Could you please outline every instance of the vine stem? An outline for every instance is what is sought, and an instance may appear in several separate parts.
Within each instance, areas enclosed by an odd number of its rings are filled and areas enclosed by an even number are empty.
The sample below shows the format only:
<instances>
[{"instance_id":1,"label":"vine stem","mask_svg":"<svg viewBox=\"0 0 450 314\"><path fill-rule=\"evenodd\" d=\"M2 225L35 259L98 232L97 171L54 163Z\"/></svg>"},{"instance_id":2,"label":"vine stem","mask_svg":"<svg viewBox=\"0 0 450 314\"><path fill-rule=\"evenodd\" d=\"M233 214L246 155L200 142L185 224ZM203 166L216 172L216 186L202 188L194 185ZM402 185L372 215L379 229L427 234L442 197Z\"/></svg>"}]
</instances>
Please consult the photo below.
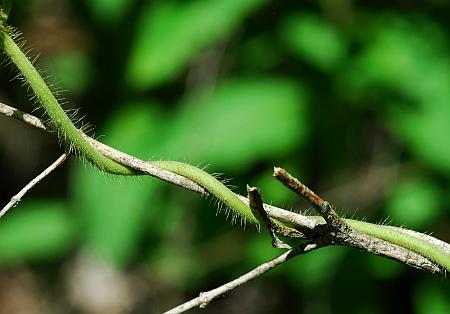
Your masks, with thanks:
<instances>
[{"instance_id":1,"label":"vine stem","mask_svg":"<svg viewBox=\"0 0 450 314\"><path fill-rule=\"evenodd\" d=\"M114 174L127 175L135 174L135 171L116 162L104 156L91 147L83 137L81 133L66 114L49 88L37 70L11 37L8 31L2 31L0 35L4 52L19 70L25 81L32 89L37 97L40 104L45 110L58 133L59 136L67 146L69 152L72 150L92 163L101 170Z\"/></svg>"},{"instance_id":2,"label":"vine stem","mask_svg":"<svg viewBox=\"0 0 450 314\"><path fill-rule=\"evenodd\" d=\"M40 104L44 108L59 136L66 145L67 149L84 158L103 171L121 175L130 175L142 173L113 160L102 154L89 143L83 133L78 130L64 111L39 73L10 36L12 30L2 23L0 30L0 38L3 49L9 58L19 70L25 81L33 90ZM322 230L322 236L326 232L335 238L337 244L348 244L370 252L375 253L373 249L368 250L366 247L369 243L380 246L380 252L384 252L385 256L391 257L392 250L383 251L384 242L379 242L379 239L384 240L394 245L395 253L410 251L426 257L450 271L450 255L443 251L439 247L426 243L422 239L403 233L397 233L382 226L371 224L364 230L358 230L359 226L355 224L353 228L359 233L356 233L344 223L334 211L333 207L326 202L321 205L329 205L324 207L312 205L316 207L333 230ZM171 161L155 161L150 164L189 179L215 196L246 221L258 223L247 204L240 199L235 194L219 181L205 171L187 164ZM409 255L398 260L405 261L410 261ZM285 177L297 184L295 178ZM360 242L352 242L355 238ZM282 225L282 222L274 222ZM370 235L376 237L371 239ZM293 188L288 183L288 187ZM399 251L399 247L404 249Z\"/></svg>"},{"instance_id":3,"label":"vine stem","mask_svg":"<svg viewBox=\"0 0 450 314\"><path fill-rule=\"evenodd\" d=\"M432 273L446 274L445 270L421 255L400 246L363 234L355 234L353 238L349 237L346 242L340 244L348 246L355 247L363 251L389 258L419 269L426 270ZM86 136L87 140L93 147L106 156L131 168L141 171L145 174L160 178L166 181L189 190L205 195L210 194L207 190L188 178L177 175L156 167L147 162L126 154ZM306 237L315 238L321 237L320 232L326 224L322 217L312 216L306 216L267 204L263 204L264 209L271 218L284 222L305 233ZM42 121L36 117L4 104L0 102L0 113L15 118L35 127L48 131ZM406 234L430 243L439 248L450 256L450 245L431 236L410 230L391 226L374 226L388 228ZM249 200L243 196L235 194L243 203L248 204ZM357 222L361 224L374 225L366 222ZM344 219L347 224L352 222L348 219ZM172 174L166 177L166 173Z\"/></svg>"},{"instance_id":4,"label":"vine stem","mask_svg":"<svg viewBox=\"0 0 450 314\"><path fill-rule=\"evenodd\" d=\"M447 251L442 250L431 243L407 234L403 234L384 226L369 224L354 220L349 220L345 221L338 216L332 205L322 199L297 179L283 169L275 166L274 171L274 176L282 183L303 198L321 214L329 226L343 235L339 236L344 242L356 236L352 233L352 229L362 233L376 237L418 253L438 263L450 271L450 256Z\"/></svg>"}]
</instances>

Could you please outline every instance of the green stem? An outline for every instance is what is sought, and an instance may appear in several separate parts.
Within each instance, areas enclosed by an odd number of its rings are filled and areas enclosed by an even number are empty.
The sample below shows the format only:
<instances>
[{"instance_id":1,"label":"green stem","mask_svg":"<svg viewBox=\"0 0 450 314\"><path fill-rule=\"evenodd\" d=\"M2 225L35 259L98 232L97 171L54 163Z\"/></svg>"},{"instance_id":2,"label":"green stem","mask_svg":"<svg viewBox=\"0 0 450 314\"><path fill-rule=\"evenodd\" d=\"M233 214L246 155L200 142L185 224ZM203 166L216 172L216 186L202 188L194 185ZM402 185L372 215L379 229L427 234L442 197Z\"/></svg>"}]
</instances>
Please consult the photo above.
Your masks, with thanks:
<instances>
[{"instance_id":1,"label":"green stem","mask_svg":"<svg viewBox=\"0 0 450 314\"><path fill-rule=\"evenodd\" d=\"M243 202L230 190L220 181L210 174L194 166L185 163L174 161L150 161L150 163L158 167L180 175L188 178L197 183L208 190L208 191L245 220L255 224L259 224L258 220L253 215L250 208Z\"/></svg>"},{"instance_id":2,"label":"green stem","mask_svg":"<svg viewBox=\"0 0 450 314\"><path fill-rule=\"evenodd\" d=\"M134 171L104 156L91 147L83 137L81 132L77 129L61 107L42 77L29 60L6 31L2 31L0 35L4 51L9 58L19 70L25 81L32 88L40 103L50 118L62 140L68 145L69 149L72 148L101 170L115 174L126 175L134 174Z\"/></svg>"},{"instance_id":3,"label":"green stem","mask_svg":"<svg viewBox=\"0 0 450 314\"><path fill-rule=\"evenodd\" d=\"M101 170L115 174L125 175L136 174L134 171L104 156L98 152L83 138L81 133L70 120L38 72L9 35L7 29L2 22L0 26L0 39L4 50L7 55L20 71L26 81L32 88L42 106L46 111L59 134L67 145L73 148ZM188 178L202 186L245 220L257 224L258 222L247 205L237 198L235 194L213 176L200 169L185 163L170 161L156 161L150 162L156 166ZM450 255L442 249L423 240L410 235L395 231L384 226L351 220L345 220L349 225L356 230L411 250L437 263L450 271Z\"/></svg>"},{"instance_id":4,"label":"green stem","mask_svg":"<svg viewBox=\"0 0 450 314\"><path fill-rule=\"evenodd\" d=\"M439 247L428 242L408 234L402 233L391 229L387 226L374 224L355 220L345 219L345 222L353 229L366 234L389 242L415 252L435 262L450 271L450 255ZM245 219L253 223L258 224L249 207L243 202L235 196L235 194L213 176L206 172L189 164L173 161L150 161L153 165L186 177L202 186L228 206L231 209ZM322 217L315 217L320 220L324 221Z\"/></svg>"},{"instance_id":5,"label":"green stem","mask_svg":"<svg viewBox=\"0 0 450 314\"><path fill-rule=\"evenodd\" d=\"M352 228L358 231L381 239L413 251L437 263L450 271L450 254L428 242L411 235L405 234L389 228L389 226L373 224L361 221L345 219L346 223Z\"/></svg>"}]
</instances>

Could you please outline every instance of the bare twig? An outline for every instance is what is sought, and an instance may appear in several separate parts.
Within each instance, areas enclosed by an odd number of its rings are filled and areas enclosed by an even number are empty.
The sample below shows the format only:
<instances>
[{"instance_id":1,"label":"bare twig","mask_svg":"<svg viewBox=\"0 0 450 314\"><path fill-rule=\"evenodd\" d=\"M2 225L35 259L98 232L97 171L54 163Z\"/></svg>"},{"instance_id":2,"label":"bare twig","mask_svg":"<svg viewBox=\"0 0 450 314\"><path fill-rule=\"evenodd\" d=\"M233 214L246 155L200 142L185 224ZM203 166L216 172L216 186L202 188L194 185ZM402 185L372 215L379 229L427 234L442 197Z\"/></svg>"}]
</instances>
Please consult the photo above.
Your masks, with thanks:
<instances>
[{"instance_id":1,"label":"bare twig","mask_svg":"<svg viewBox=\"0 0 450 314\"><path fill-rule=\"evenodd\" d=\"M9 106L0 102L0 113L1 113L9 117L12 117L16 119L21 120L32 126L45 130L47 130L47 129L43 122L38 118L32 115L25 113L22 111L15 108Z\"/></svg>"},{"instance_id":2,"label":"bare twig","mask_svg":"<svg viewBox=\"0 0 450 314\"><path fill-rule=\"evenodd\" d=\"M249 202L249 206L255 218L259 221L261 226L262 226L267 230L271 237L272 241L272 246L276 248L287 249L291 249L291 247L283 242L277 236L274 229L274 224L269 217L267 213L264 209L263 203L259 189L255 187L251 187L247 185L247 189Z\"/></svg>"},{"instance_id":3,"label":"bare twig","mask_svg":"<svg viewBox=\"0 0 450 314\"><path fill-rule=\"evenodd\" d=\"M278 167L274 167L274 176L282 183L290 189L299 195L315 208L319 214L323 217L329 226L336 230L343 232L348 232L350 229L348 225L342 220L336 212L331 204L321 198L312 191L306 186L293 176L283 169Z\"/></svg>"},{"instance_id":4,"label":"bare twig","mask_svg":"<svg viewBox=\"0 0 450 314\"><path fill-rule=\"evenodd\" d=\"M351 236L346 237L346 241L341 240L338 244L355 247L370 253L387 257L409 265L416 268L425 270L435 273L444 274L445 271L429 260L418 254L401 247L385 241L359 233L354 232L354 237L352 241ZM162 179L166 181L190 190L203 194L210 194L205 189L194 182L186 178L156 167L147 162L121 152L86 136L87 140L104 155L114 160L139 171ZM319 238L323 233L323 229L325 222L321 217L307 216L285 210L271 205L263 204L265 210L270 217L287 223L293 226L302 233L312 238ZM47 130L43 122L37 117L27 114L7 105L0 103L0 112L8 116L16 118L36 127ZM249 203L248 199L243 196L235 194L236 196L247 204ZM437 240L428 236L423 236L422 239L433 244L429 238Z\"/></svg>"},{"instance_id":5,"label":"bare twig","mask_svg":"<svg viewBox=\"0 0 450 314\"><path fill-rule=\"evenodd\" d=\"M300 254L304 254L327 245L323 243L307 243L294 250L290 250L270 261L260 265L251 271L219 287L207 292L203 292L197 297L164 313L167 314L171 314L182 313L195 307L205 308L211 301L232 290L260 276L275 267Z\"/></svg>"},{"instance_id":6,"label":"bare twig","mask_svg":"<svg viewBox=\"0 0 450 314\"><path fill-rule=\"evenodd\" d=\"M209 192L195 182L187 178L164 169L162 169L151 164L151 162L144 161L120 151L115 149L85 135L84 136L92 146L105 156L117 162L127 166L133 169L138 170L148 175L161 179L165 181L182 187L189 190L199 193L204 196L209 195Z\"/></svg>"},{"instance_id":7,"label":"bare twig","mask_svg":"<svg viewBox=\"0 0 450 314\"><path fill-rule=\"evenodd\" d=\"M381 255L391 259L397 260L417 268L425 268L433 272L442 272L441 268L421 255L400 246L360 232L351 228L347 224L343 219L341 219L331 204L321 198L297 179L281 168L275 166L274 171L274 176L287 187L292 190L303 198L319 212L325 221L325 225L320 225L316 226L317 236L334 244L341 244L357 248L363 251L377 255Z\"/></svg>"},{"instance_id":8,"label":"bare twig","mask_svg":"<svg viewBox=\"0 0 450 314\"><path fill-rule=\"evenodd\" d=\"M318 226L325 223L323 221L316 219L318 217L310 216L306 216L293 212L271 205L267 204L263 204L264 210L268 213L270 217L278 219L282 221L290 223L294 225L299 228L310 231L314 230ZM235 194L240 200L249 205L249 199L239 194Z\"/></svg>"},{"instance_id":9,"label":"bare twig","mask_svg":"<svg viewBox=\"0 0 450 314\"><path fill-rule=\"evenodd\" d=\"M83 134L86 140L97 150L105 156L113 160L131 168L142 172L149 175L177 185L201 194L206 196L208 193L205 189L196 183L186 178L155 166L150 163L124 153L106 145L84 134ZM4 115L18 119L38 128L48 131L48 129L42 121L38 118L2 103L0 103L0 113L4 114Z\"/></svg>"},{"instance_id":10,"label":"bare twig","mask_svg":"<svg viewBox=\"0 0 450 314\"><path fill-rule=\"evenodd\" d=\"M27 184L19 193L12 197L10 201L8 203L0 212L0 218L2 218L4 214L5 215L7 211L16 206L21 200L24 195L44 178L48 175L61 164L66 160L67 156L66 154L62 154L60 157L41 173Z\"/></svg>"}]
</instances>

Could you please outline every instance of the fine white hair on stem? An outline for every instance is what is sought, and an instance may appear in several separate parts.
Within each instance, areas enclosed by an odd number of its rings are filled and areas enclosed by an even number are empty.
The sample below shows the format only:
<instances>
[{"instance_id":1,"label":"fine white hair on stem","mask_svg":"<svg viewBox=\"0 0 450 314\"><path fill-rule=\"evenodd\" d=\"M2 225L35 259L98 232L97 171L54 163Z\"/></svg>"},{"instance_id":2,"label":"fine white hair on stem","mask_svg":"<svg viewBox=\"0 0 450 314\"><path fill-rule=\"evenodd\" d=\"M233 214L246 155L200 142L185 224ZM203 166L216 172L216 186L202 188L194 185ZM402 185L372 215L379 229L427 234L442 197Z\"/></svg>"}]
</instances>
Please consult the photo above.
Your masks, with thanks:
<instances>
[{"instance_id":1,"label":"fine white hair on stem","mask_svg":"<svg viewBox=\"0 0 450 314\"><path fill-rule=\"evenodd\" d=\"M445 274L445 268L440 267L430 260L423 256L402 246L383 241L376 237L359 232L352 231L349 237L346 237L344 242L336 242L344 245L354 247L367 252L390 258L417 268L426 270L434 273ZM151 162L146 162L114 149L87 136L83 135L92 147L105 156L120 163L138 171L142 174L147 174L204 195L209 195L210 193L197 183L185 177L157 167ZM296 227L299 231L306 232L311 236L316 237L321 236L317 232L319 231L326 232L327 228L321 228L326 225L321 217L306 216L269 205L264 204L264 209L270 217L289 224ZM42 129L47 129L40 119L20 111L16 109L0 103L0 113L10 116ZM408 235L435 246L435 242L426 237L420 237L413 233ZM387 227L372 224L359 222L359 224L371 225L371 227L376 227L378 231ZM234 195L248 205L248 199L238 194ZM359 221L353 221L354 224Z\"/></svg>"}]
</instances>

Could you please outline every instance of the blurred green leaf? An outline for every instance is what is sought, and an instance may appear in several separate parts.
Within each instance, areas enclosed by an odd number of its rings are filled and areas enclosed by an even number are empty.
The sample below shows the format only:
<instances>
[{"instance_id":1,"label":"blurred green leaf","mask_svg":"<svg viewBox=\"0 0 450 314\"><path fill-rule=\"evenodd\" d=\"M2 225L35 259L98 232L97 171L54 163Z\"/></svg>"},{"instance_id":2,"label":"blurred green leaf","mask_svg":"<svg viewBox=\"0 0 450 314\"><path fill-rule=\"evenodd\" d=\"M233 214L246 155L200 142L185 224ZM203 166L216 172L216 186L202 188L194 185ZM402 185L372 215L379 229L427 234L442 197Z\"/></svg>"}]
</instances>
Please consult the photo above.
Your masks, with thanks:
<instances>
[{"instance_id":1,"label":"blurred green leaf","mask_svg":"<svg viewBox=\"0 0 450 314\"><path fill-rule=\"evenodd\" d=\"M440 96L447 89L449 67L447 46L443 32L431 21L424 19L419 19L390 15L375 16L371 27L366 30L371 35L367 37L366 47L353 65L348 67L351 76L348 82L360 88L370 88L375 84L394 89L413 100L422 101Z\"/></svg>"},{"instance_id":2,"label":"blurred green leaf","mask_svg":"<svg viewBox=\"0 0 450 314\"><path fill-rule=\"evenodd\" d=\"M450 147L447 134L450 134L450 106L447 105L450 103L450 88L448 91L442 90L435 99L429 99L421 103L419 108L413 108L407 109L404 104L392 104L387 121L388 126L399 136L417 157L436 169L450 175ZM450 75L448 82L450 87Z\"/></svg>"},{"instance_id":3,"label":"blurred green leaf","mask_svg":"<svg viewBox=\"0 0 450 314\"><path fill-rule=\"evenodd\" d=\"M91 14L94 16L94 20L98 23L106 24L106 25L120 22L123 17L127 12L134 2L134 0L84 0L87 6L91 10Z\"/></svg>"},{"instance_id":4,"label":"blurred green leaf","mask_svg":"<svg viewBox=\"0 0 450 314\"><path fill-rule=\"evenodd\" d=\"M234 30L250 12L266 2L266 0L250 0L246 1L236 0L224 0L220 1L210 0L197 0L188 2L182 2L166 1L153 3L145 8L139 18L135 43L132 49L127 71L127 79L130 85L138 89L145 89L171 79L178 75L190 60L204 48L208 45L218 41Z\"/></svg>"},{"instance_id":5,"label":"blurred green leaf","mask_svg":"<svg viewBox=\"0 0 450 314\"><path fill-rule=\"evenodd\" d=\"M289 81L280 79L248 80L241 79L223 83L214 90L207 90L192 94L183 102L171 128L172 132L168 143L164 151L174 158L180 160L184 159L192 163L206 162L211 164L214 169L221 169L230 168L234 171L238 171L256 161L286 154L294 147L299 147L306 137L308 127L305 115L305 110L306 101L303 89Z\"/></svg>"},{"instance_id":6,"label":"blurred green leaf","mask_svg":"<svg viewBox=\"0 0 450 314\"><path fill-rule=\"evenodd\" d=\"M71 247L75 240L77 221L68 215L66 209L66 204L47 200L34 200L21 202L19 207L10 212L4 219L0 225L0 263L5 264L15 264L27 261L46 260L64 255Z\"/></svg>"},{"instance_id":7,"label":"blurred green leaf","mask_svg":"<svg viewBox=\"0 0 450 314\"><path fill-rule=\"evenodd\" d=\"M319 17L312 14L298 14L285 19L280 32L281 38L286 46L291 51L297 56L324 70L327 70L337 65L345 57L347 48L341 34L337 31L336 27Z\"/></svg>"},{"instance_id":8,"label":"blurred green leaf","mask_svg":"<svg viewBox=\"0 0 450 314\"><path fill-rule=\"evenodd\" d=\"M291 204L291 201L297 200L297 196L279 182L273 178L273 173L271 168L263 172L261 172L260 176L255 179L252 183L252 185L257 186L261 190L264 201L270 201L271 204L278 204L285 209L287 204Z\"/></svg>"},{"instance_id":9,"label":"blurred green leaf","mask_svg":"<svg viewBox=\"0 0 450 314\"><path fill-rule=\"evenodd\" d=\"M430 181L424 180L419 180L415 181L410 181L402 183L395 187L388 199L386 211L388 215L395 225L400 223L405 226L412 229L421 230L435 220L442 212L442 195L438 188Z\"/></svg>"},{"instance_id":10,"label":"blurred green leaf","mask_svg":"<svg viewBox=\"0 0 450 314\"><path fill-rule=\"evenodd\" d=\"M167 130L170 126L170 117L166 117L160 110L161 105L149 100L138 101L123 103L117 107L120 109L108 118L108 124L105 128L104 133L108 135L102 141L120 149L134 156L144 159L155 154L159 153L158 147L165 141Z\"/></svg>"},{"instance_id":11,"label":"blurred green leaf","mask_svg":"<svg viewBox=\"0 0 450 314\"><path fill-rule=\"evenodd\" d=\"M450 313L450 302L449 295L450 291L448 283L443 281L433 280L428 280L416 286L414 292L415 296L413 298L417 314L426 314L430 313L437 314L445 314Z\"/></svg>"},{"instance_id":12,"label":"blurred green leaf","mask_svg":"<svg viewBox=\"0 0 450 314\"><path fill-rule=\"evenodd\" d=\"M289 273L289 278L292 284L305 289L311 289L319 286L329 279L334 277L339 270L339 265L346 252L344 248L340 247L328 247L328 248L315 251L298 257L284 266Z\"/></svg>"},{"instance_id":13,"label":"blurred green leaf","mask_svg":"<svg viewBox=\"0 0 450 314\"><path fill-rule=\"evenodd\" d=\"M276 257L281 254L281 250L273 248L271 244L271 239L268 233L263 229L260 234L256 235L248 235L249 239L252 238L248 243L247 247L245 250L246 257L245 260L250 266L259 265L268 261Z\"/></svg>"},{"instance_id":14,"label":"blurred green leaf","mask_svg":"<svg viewBox=\"0 0 450 314\"><path fill-rule=\"evenodd\" d=\"M84 234L87 247L97 256L108 259L117 264L122 265L131 259L136 252L138 242L145 228L144 218L157 220L160 213L164 209L157 191L160 187L154 179L148 178L134 178L112 177L93 169L87 169L78 163L73 170L72 181L72 187L77 204L83 217L86 229ZM111 120L105 131L109 136L105 139L107 143L137 156L149 156L154 153L164 129L163 119L152 104L148 102L124 104Z\"/></svg>"},{"instance_id":15,"label":"blurred green leaf","mask_svg":"<svg viewBox=\"0 0 450 314\"><path fill-rule=\"evenodd\" d=\"M416 19L391 15L375 18L366 48L354 65L349 66L345 84L353 86L355 93L360 93L362 89L371 94L374 86L380 86L396 93L401 99L390 99L385 102L389 105L386 112L386 123L415 154L430 165L450 175L450 147L447 136L450 132L450 67L448 45L444 32L431 21L424 19Z\"/></svg>"},{"instance_id":16,"label":"blurred green leaf","mask_svg":"<svg viewBox=\"0 0 450 314\"><path fill-rule=\"evenodd\" d=\"M76 94L84 91L86 87L88 87L91 82L92 74L89 61L85 55L77 52L70 52L53 56L51 60L48 60L45 66L51 74L51 77L58 78L58 82L57 87L63 90L67 90L68 92Z\"/></svg>"},{"instance_id":17,"label":"blurred green leaf","mask_svg":"<svg viewBox=\"0 0 450 314\"><path fill-rule=\"evenodd\" d=\"M252 70L266 70L274 67L281 61L282 57L281 53L273 43L273 38L267 33L265 33L254 37L249 40L242 45L241 57L241 65L244 69L249 68Z\"/></svg>"}]
</instances>

